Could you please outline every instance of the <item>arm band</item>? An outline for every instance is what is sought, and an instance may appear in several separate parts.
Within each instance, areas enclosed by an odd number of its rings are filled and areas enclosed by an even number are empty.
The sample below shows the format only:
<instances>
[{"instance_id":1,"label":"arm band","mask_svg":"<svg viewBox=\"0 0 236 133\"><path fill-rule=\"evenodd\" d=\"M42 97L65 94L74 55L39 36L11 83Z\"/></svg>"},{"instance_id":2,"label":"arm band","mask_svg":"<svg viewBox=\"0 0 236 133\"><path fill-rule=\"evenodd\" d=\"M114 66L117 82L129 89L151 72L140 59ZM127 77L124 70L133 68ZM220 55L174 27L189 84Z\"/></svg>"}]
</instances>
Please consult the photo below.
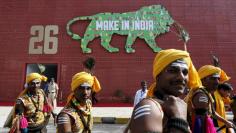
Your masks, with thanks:
<instances>
[{"instance_id":1,"label":"arm band","mask_svg":"<svg viewBox=\"0 0 236 133\"><path fill-rule=\"evenodd\" d=\"M173 128L179 129L180 130L184 132L185 133L189 133L189 129L188 128L189 126L187 121L183 119L179 118L170 118L169 120L168 118L167 127L168 129Z\"/></svg>"}]
</instances>

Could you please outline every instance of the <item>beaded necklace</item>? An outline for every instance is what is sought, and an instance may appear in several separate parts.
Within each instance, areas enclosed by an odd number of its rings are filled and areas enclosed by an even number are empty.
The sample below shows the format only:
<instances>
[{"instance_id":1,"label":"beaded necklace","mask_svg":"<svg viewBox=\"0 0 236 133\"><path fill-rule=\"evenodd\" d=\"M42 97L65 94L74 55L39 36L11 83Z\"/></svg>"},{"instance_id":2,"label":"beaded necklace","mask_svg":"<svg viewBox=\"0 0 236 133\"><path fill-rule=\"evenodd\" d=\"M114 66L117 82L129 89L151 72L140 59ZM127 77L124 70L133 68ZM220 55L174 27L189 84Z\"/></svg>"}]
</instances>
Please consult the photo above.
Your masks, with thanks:
<instances>
[{"instance_id":1,"label":"beaded necklace","mask_svg":"<svg viewBox=\"0 0 236 133\"><path fill-rule=\"evenodd\" d=\"M33 99L33 95L29 93L27 93L27 95L31 100L33 104L36 109L36 113L39 109L39 105L40 97L37 93L37 99L36 101L34 97Z\"/></svg>"},{"instance_id":2,"label":"beaded necklace","mask_svg":"<svg viewBox=\"0 0 236 133\"><path fill-rule=\"evenodd\" d=\"M87 131L89 133L91 133L90 125L91 115L91 103L90 105L88 101L86 101L86 103L85 108L81 106L79 102L77 101L75 97L73 97L71 101L72 106L77 109L76 111L80 117L81 120L84 127L84 131L82 132ZM88 118L87 123L84 118L84 116L83 116L84 115L88 116ZM83 114L82 116L82 114L83 112Z\"/></svg>"},{"instance_id":3,"label":"beaded necklace","mask_svg":"<svg viewBox=\"0 0 236 133\"><path fill-rule=\"evenodd\" d=\"M78 109L85 115L87 115L87 116L91 114L91 106L87 101L85 107L81 106L81 105L78 100L74 97L73 96L72 101L73 106L74 106Z\"/></svg>"}]
</instances>

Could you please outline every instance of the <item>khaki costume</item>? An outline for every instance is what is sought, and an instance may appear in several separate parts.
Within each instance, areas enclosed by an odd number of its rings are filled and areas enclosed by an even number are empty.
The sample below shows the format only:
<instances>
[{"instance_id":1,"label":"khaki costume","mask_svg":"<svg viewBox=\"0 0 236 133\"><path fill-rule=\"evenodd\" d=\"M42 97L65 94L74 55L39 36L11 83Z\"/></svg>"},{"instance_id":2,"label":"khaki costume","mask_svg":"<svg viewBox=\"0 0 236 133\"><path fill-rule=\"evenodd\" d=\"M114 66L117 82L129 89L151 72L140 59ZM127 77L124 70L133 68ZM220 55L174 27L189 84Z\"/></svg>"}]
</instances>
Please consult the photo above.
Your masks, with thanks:
<instances>
[{"instance_id":1,"label":"khaki costume","mask_svg":"<svg viewBox=\"0 0 236 133\"><path fill-rule=\"evenodd\" d=\"M90 89L90 92L98 92L102 89L101 88L100 84L96 77L91 75L90 73L84 72L80 72L75 74L72 78L71 87L71 92L67 99L67 103L64 108L59 114L57 120L58 129L60 129L69 130L62 126L66 126L63 124L67 124L68 120L68 118L64 118L61 114L66 114L70 116L70 127L69 131L71 131L74 133L91 133L93 122L91 111L92 111L92 103L90 99L88 98L83 98L82 103L77 100L76 97L78 95L74 94L79 92L74 92L78 89L82 89L79 87L86 87L86 89ZM80 105L83 104L82 106Z\"/></svg>"},{"instance_id":2,"label":"khaki costume","mask_svg":"<svg viewBox=\"0 0 236 133\"><path fill-rule=\"evenodd\" d=\"M71 124L72 132L75 133L91 133L91 131L93 124L93 120L91 112L92 106L92 104L90 100L87 100L86 108L88 108L84 111L82 110L72 102L62 109L62 111L58 114L64 113L68 115L69 115L72 120L72 126ZM84 123L83 121L82 119L84 119Z\"/></svg>"},{"instance_id":3,"label":"khaki costume","mask_svg":"<svg viewBox=\"0 0 236 133\"><path fill-rule=\"evenodd\" d=\"M23 114L26 119L27 119L28 125L29 133L45 133L46 131L46 126L48 122L50 115L50 113L45 112L45 108L46 98L44 93L43 90L39 89L37 89L37 95L35 96L31 96L28 94L27 93L21 96L17 99L17 102L22 102L24 107L24 112ZM15 126L15 123L21 116L16 115L13 119L12 125Z\"/></svg>"},{"instance_id":4,"label":"khaki costume","mask_svg":"<svg viewBox=\"0 0 236 133\"><path fill-rule=\"evenodd\" d=\"M12 110L8 116L6 121L5 122L4 127L10 127L10 133L14 133L19 127L19 130L24 129L29 130L28 133L42 133L46 132L46 126L48 122L48 120L50 116L51 111L51 107L48 103L45 94L42 89L38 88L39 87L35 85L33 89L35 89L35 95L31 95L27 88L22 91L19 95L16 102ZM47 79L48 78L38 73L31 73L26 76L26 81L27 85L34 80L36 80L38 85L42 82L40 81L46 81ZM16 107L16 105L21 106L24 108L20 107Z\"/></svg>"},{"instance_id":5,"label":"khaki costume","mask_svg":"<svg viewBox=\"0 0 236 133\"><path fill-rule=\"evenodd\" d=\"M44 104L46 99L45 98L44 92L40 89L38 89L37 92L37 96L35 97L30 96L27 94L24 95L18 98L18 100L21 100L24 105L25 109L24 115L27 119L28 121L29 127L34 127L43 123L45 119L45 116L47 116L47 114L44 114L43 111Z\"/></svg>"}]
</instances>

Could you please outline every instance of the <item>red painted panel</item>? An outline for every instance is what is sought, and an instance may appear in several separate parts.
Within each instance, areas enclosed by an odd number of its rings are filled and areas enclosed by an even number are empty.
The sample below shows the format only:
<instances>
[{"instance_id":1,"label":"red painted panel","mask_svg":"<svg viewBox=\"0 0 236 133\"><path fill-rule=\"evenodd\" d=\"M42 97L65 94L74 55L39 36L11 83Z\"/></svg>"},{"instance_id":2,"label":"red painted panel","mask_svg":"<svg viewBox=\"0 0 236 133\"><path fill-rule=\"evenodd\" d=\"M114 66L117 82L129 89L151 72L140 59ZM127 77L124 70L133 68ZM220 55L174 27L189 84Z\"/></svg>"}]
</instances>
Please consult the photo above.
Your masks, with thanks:
<instances>
[{"instance_id":1,"label":"red painted panel","mask_svg":"<svg viewBox=\"0 0 236 133\"><path fill-rule=\"evenodd\" d=\"M37 1L27 0L23 1L11 0L0 2L0 47L0 102L13 102L23 87L25 75L25 63L58 63L58 80L63 96L63 102L70 91L70 84L72 75L83 70L82 61L89 56L95 57L97 63L96 65L95 72L101 83L103 90L98 96L102 101L111 102L109 101L126 102L132 100L134 94L141 80L147 80L150 85L152 81L152 62L155 55L143 40L137 39L133 47L137 50L135 54L126 54L124 48L127 36L113 35L111 45L120 48L120 53L109 53L101 46L99 37L91 42L88 46L93 49L93 54L82 54L79 42L72 40L66 33L66 25L69 20L77 16L87 16L105 12L128 12L137 10L143 6L158 4L164 5L170 12L175 20L182 24L189 32L191 39L188 44L188 50L191 54L195 65L198 69L201 65L211 64L211 59L210 52L213 51L220 59L222 68L232 77L231 82L235 87L236 83L235 79L236 57L235 46L236 40L235 34L236 24L236 1L232 0L225 1L219 0L198 1L194 0L188 0L176 1L178 0L164 1L151 0L147 1L137 0L121 0L116 2L107 0L98 1L88 0L73 0L69 1L59 0L45 0ZM28 51L30 35L30 28L34 25L59 25L58 45L59 45L57 54L53 55L41 54L43 55L29 55ZM164 49L170 48L183 49L182 42L171 32L156 39L157 44ZM90 21L82 21L73 27L76 32L83 34ZM121 90L125 97L119 98L115 97L118 90Z\"/></svg>"}]
</instances>

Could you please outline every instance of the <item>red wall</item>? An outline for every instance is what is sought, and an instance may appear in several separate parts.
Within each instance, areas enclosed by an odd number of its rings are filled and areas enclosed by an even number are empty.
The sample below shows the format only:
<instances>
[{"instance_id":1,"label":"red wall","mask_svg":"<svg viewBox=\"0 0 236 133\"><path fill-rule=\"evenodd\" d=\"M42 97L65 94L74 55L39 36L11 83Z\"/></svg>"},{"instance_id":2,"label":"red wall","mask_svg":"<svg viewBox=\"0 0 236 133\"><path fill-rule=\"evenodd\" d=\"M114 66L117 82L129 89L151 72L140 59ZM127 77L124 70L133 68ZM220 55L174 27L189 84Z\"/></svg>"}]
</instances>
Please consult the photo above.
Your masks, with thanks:
<instances>
[{"instance_id":1,"label":"red wall","mask_svg":"<svg viewBox=\"0 0 236 133\"><path fill-rule=\"evenodd\" d=\"M68 1L62 0L26 0L22 1L16 0L10 0L6 1L2 0L0 2L0 61L0 102L12 102L23 88L25 76L26 63L58 63L58 82L63 95L63 102L70 91L70 84L72 75L83 70L82 62L86 57L91 56L95 58L97 63L95 69L95 73L100 81L103 89L97 98L107 102L114 100L120 103L121 99L114 97L115 91L121 89L126 96L132 99L136 90L139 86L141 80L147 80L150 84L152 81L152 62L155 55L143 40L137 39L134 45L136 52L133 54L126 54L124 48L127 36L114 35L110 44L121 49L119 53L109 53L101 46L99 37L88 45L93 50L93 54L82 54L80 46L80 42L73 40L66 34L66 25L68 21L77 16L88 16L105 12L118 12L120 13L134 11L143 6L158 4L164 5L171 14L173 18L183 25L189 32L191 39L188 44L188 50L191 54L196 68L206 64L211 64L210 50L219 57L222 68L232 77L231 82L235 87L236 83L235 78L236 73L235 69L236 65L235 51L236 45L236 30L236 0L209 0L205 1L187 0L170 0L166 1L158 0L150 0L146 1L138 0L121 0L116 2L109 0L102 0L98 1L90 0L72 0ZM59 25L58 45L59 45L57 54L53 55L41 54L43 55L29 55L28 52L30 33L30 28L34 25ZM158 46L164 49L170 48L183 49L183 43L171 32L156 39ZM82 35L89 21L81 21L76 27L78 32Z\"/></svg>"}]
</instances>

